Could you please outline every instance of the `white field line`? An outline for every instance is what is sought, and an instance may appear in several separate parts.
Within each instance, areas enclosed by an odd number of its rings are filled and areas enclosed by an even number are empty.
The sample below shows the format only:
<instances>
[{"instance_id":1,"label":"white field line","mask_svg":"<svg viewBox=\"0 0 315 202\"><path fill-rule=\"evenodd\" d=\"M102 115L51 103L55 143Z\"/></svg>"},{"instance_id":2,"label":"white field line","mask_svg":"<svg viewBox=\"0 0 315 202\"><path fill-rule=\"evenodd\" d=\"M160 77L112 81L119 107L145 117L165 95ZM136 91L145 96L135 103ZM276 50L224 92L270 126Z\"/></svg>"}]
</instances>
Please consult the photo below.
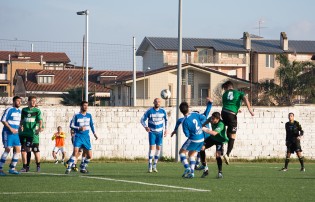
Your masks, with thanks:
<instances>
[{"instance_id":1,"label":"white field line","mask_svg":"<svg viewBox=\"0 0 315 202\"><path fill-rule=\"evenodd\" d=\"M105 191L63 191L49 192L45 191L41 192L0 192L0 195L15 195L34 194L70 194L87 193L175 193L188 192L184 190L127 190L129 191L117 190L109 191L103 190Z\"/></svg>"},{"instance_id":2,"label":"white field line","mask_svg":"<svg viewBox=\"0 0 315 202\"><path fill-rule=\"evenodd\" d=\"M170 185L159 184L136 181L122 180L121 180L110 178L97 177L89 176L79 176L81 177L91 179L104 180L108 181L121 182L134 184L138 184L152 186L164 187L168 188L179 189L191 191L204 192L209 192L212 190L199 189L187 187L183 187ZM63 176L66 176L66 174L62 174L46 173L40 173L38 174L45 175ZM187 180L189 180L188 178Z\"/></svg>"},{"instance_id":3,"label":"white field line","mask_svg":"<svg viewBox=\"0 0 315 202\"><path fill-rule=\"evenodd\" d=\"M152 186L166 187L169 188L180 189L192 191L205 192L210 192L211 190L200 189L185 187L175 186L171 185L167 185L151 183L142 182L138 181L120 180L109 178L96 177L88 176L80 176L80 177L93 179L102 180L118 182L130 183L134 184L138 184Z\"/></svg>"}]
</instances>

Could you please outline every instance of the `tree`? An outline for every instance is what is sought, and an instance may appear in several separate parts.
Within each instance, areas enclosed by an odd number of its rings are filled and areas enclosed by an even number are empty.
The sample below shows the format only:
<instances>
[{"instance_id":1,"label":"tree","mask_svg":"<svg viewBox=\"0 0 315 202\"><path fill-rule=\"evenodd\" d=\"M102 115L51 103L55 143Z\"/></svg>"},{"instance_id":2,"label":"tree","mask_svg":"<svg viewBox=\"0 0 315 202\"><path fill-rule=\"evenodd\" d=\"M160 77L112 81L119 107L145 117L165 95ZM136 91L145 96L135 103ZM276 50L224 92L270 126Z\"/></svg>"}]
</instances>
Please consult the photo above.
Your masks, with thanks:
<instances>
[{"instance_id":1,"label":"tree","mask_svg":"<svg viewBox=\"0 0 315 202\"><path fill-rule=\"evenodd\" d=\"M80 104L82 101L82 96L83 92L82 91L82 87L73 87L75 88L70 88L67 93L63 93L62 98L61 104L66 105L80 105ZM93 101L93 98L90 96L94 94L93 93L89 93L89 103Z\"/></svg>"}]
</instances>

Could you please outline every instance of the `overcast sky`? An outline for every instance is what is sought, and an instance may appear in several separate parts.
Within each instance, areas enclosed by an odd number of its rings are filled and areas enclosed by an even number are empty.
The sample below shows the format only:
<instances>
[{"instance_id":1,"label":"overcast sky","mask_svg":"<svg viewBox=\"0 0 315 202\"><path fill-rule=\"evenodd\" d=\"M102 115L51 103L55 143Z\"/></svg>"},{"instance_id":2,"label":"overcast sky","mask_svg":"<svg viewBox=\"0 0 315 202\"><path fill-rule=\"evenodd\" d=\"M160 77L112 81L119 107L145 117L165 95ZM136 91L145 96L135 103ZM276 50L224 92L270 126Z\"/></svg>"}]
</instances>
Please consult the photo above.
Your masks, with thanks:
<instances>
[{"instance_id":1,"label":"overcast sky","mask_svg":"<svg viewBox=\"0 0 315 202\"><path fill-rule=\"evenodd\" d=\"M1 28L0 39L9 39L45 41L80 42L85 31L85 17L76 15L77 11L88 9L90 13L89 18L89 41L97 43L108 43L131 44L132 36L136 37L138 46L145 36L170 37L177 37L178 15L178 0L2 0L0 8L0 22ZM182 0L183 30L183 37L206 38L241 38L244 31L259 35L258 25L259 20L263 21L261 26L265 27L260 30L261 36L268 39L279 39L282 31L286 32L289 40L315 40L315 17L314 12L315 0L266 0L262 1L244 0L227 0L223 1L203 0Z\"/></svg>"}]
</instances>

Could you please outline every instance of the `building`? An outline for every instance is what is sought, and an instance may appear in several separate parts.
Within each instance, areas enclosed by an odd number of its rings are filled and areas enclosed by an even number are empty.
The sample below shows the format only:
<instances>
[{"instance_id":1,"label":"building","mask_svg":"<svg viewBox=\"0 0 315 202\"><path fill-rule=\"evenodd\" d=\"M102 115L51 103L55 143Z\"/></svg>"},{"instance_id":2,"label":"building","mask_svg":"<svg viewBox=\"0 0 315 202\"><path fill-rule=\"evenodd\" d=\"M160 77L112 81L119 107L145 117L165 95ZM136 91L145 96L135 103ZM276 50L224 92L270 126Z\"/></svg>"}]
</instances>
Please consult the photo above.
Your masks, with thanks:
<instances>
[{"instance_id":1,"label":"building","mask_svg":"<svg viewBox=\"0 0 315 202\"><path fill-rule=\"evenodd\" d=\"M190 103L190 105L203 105L206 97L210 96L210 97L214 98L217 103L221 101L221 84L227 80L232 80L236 88L250 89L250 82L246 80L234 77L219 71L193 64L185 63L182 67L182 99ZM177 66L174 65L156 69L146 72L137 72L136 77L136 87L137 85L136 93L137 99L136 97L137 106L151 106L154 98L159 97L162 89L169 89L172 94L171 98L167 101L163 101L162 105L171 106L176 106L177 74ZM112 89L111 100L112 105L119 106L131 106L133 98L132 94L133 77L132 72L127 72L125 76L121 76L113 83L109 84L110 88Z\"/></svg>"},{"instance_id":2,"label":"building","mask_svg":"<svg viewBox=\"0 0 315 202\"><path fill-rule=\"evenodd\" d=\"M17 69L34 69L45 70L43 69L52 70L62 70L65 68L66 64L70 62L70 60L66 54L67 53L49 52L27 52L21 51L17 52L13 51L0 51L0 96L7 96L12 97L13 95L14 87L13 82L13 78Z\"/></svg>"},{"instance_id":3,"label":"building","mask_svg":"<svg viewBox=\"0 0 315 202\"><path fill-rule=\"evenodd\" d=\"M219 39L183 38L182 51L182 63L189 63L208 68L214 69L229 75L254 82L259 82L263 80L270 80L275 79L275 71L279 65L276 60L276 54L286 54L291 61L311 61L312 56L315 52L315 41L311 41L289 40L285 32L281 32L279 40L267 40L263 38L254 36L244 31L242 39ZM139 47L136 53L137 56L142 56L143 60L143 69L145 70L149 67L153 70L159 68L177 64L177 60L178 38L150 37L145 37Z\"/></svg>"},{"instance_id":4,"label":"building","mask_svg":"<svg viewBox=\"0 0 315 202\"><path fill-rule=\"evenodd\" d=\"M41 104L52 105L58 105L62 101L62 97L67 95L70 89L76 89L74 88L82 89L82 92L84 92L84 87L85 83L83 78L85 77L83 70L53 70L17 69L14 79L14 86L15 84L14 94L19 96L26 97L30 95L34 95L41 98ZM90 70L89 73L89 93L93 99L93 103L97 105L109 105L109 99L111 92L110 88L106 84L115 81L117 77L116 75L109 71L100 71Z\"/></svg>"}]
</instances>

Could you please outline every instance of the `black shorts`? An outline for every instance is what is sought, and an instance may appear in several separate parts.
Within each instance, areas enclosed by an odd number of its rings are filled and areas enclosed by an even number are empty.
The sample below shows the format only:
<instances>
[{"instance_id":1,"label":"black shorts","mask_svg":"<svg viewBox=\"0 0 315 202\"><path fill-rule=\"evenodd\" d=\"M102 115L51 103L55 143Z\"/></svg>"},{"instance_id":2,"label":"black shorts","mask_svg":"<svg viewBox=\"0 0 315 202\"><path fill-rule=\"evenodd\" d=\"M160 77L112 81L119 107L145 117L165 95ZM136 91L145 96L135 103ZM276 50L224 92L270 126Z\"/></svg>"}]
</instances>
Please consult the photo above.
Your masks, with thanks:
<instances>
[{"instance_id":1,"label":"black shorts","mask_svg":"<svg viewBox=\"0 0 315 202\"><path fill-rule=\"evenodd\" d=\"M33 137L25 136L19 136L21 145L21 151L26 151L26 148L30 148L32 147Z\"/></svg>"},{"instance_id":2,"label":"black shorts","mask_svg":"<svg viewBox=\"0 0 315 202\"><path fill-rule=\"evenodd\" d=\"M223 148L223 144L222 142L218 142L209 137L204 141L205 150L206 149L207 149L213 146L214 145L216 145L216 152L221 152L221 156L222 155L224 151Z\"/></svg>"},{"instance_id":3,"label":"black shorts","mask_svg":"<svg viewBox=\"0 0 315 202\"><path fill-rule=\"evenodd\" d=\"M32 151L35 153L40 152L39 148L39 144L37 143L33 143L32 146Z\"/></svg>"},{"instance_id":4,"label":"black shorts","mask_svg":"<svg viewBox=\"0 0 315 202\"><path fill-rule=\"evenodd\" d=\"M301 143L300 145L300 140L296 139L295 141L289 141L286 143L287 149L287 153L291 153L294 154L294 152L302 152Z\"/></svg>"},{"instance_id":5,"label":"black shorts","mask_svg":"<svg viewBox=\"0 0 315 202\"><path fill-rule=\"evenodd\" d=\"M222 110L221 114L222 120L223 118L223 123L224 123L226 127L227 125L227 133L229 137L229 134L236 134L237 128L237 115L235 114L230 113Z\"/></svg>"}]
</instances>

